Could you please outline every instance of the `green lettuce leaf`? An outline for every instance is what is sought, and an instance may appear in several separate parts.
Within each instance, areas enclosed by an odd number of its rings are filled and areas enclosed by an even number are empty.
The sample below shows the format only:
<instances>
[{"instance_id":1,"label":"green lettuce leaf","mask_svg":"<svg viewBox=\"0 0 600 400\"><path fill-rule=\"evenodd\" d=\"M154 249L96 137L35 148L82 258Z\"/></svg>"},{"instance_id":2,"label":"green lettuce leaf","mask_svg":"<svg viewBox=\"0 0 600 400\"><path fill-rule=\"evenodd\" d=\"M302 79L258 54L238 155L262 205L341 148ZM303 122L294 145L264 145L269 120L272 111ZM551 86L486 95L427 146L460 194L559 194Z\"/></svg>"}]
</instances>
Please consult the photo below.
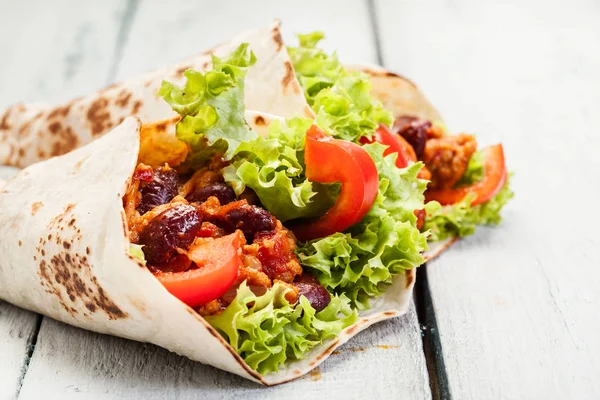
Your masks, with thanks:
<instances>
[{"instance_id":1,"label":"green lettuce leaf","mask_svg":"<svg viewBox=\"0 0 600 400\"><path fill-rule=\"evenodd\" d=\"M483 164L484 160L483 155L480 151L476 151L471 157L468 164L466 169L461 179L455 186L466 186L471 185L482 180L484 173L484 166Z\"/></svg>"},{"instance_id":2,"label":"green lettuce leaf","mask_svg":"<svg viewBox=\"0 0 600 400\"><path fill-rule=\"evenodd\" d=\"M316 120L319 126L335 137L351 141L358 142L362 136L371 136L377 128L378 123L390 125L392 121L392 114L383 108L380 102L374 99L370 94L371 85L369 77L363 73L355 72L348 72L339 61L335 53L330 55L316 47L318 42L325 37L322 32L314 32L304 35L299 35L299 47L289 47L288 51L300 83L304 91L305 97L317 115Z\"/></svg>"},{"instance_id":3,"label":"green lettuce leaf","mask_svg":"<svg viewBox=\"0 0 600 400\"><path fill-rule=\"evenodd\" d=\"M317 313L305 296L301 296L297 305L292 305L285 298L285 294L291 289L278 282L262 296L256 296L244 282L239 288L235 299L221 314L206 317L207 321L223 335L251 368L262 374L278 371L280 366L287 362L304 358L309 350L329 339L337 336L346 327L357 321L358 317L356 311L350 308L348 299L343 296L333 296L329 305L322 311Z\"/></svg>"},{"instance_id":4,"label":"green lettuce leaf","mask_svg":"<svg viewBox=\"0 0 600 400\"><path fill-rule=\"evenodd\" d=\"M242 44L225 59L212 56L213 68L205 73L190 69L184 72L187 81L182 88L164 80L158 94L182 117L177 125L176 132L177 137L190 145L191 151L188 162L193 167L199 167L217 153L223 153L225 159L231 158L241 143L254 139L256 135L247 124L244 117L244 79L248 68L254 64L256 59L247 44Z\"/></svg>"},{"instance_id":5,"label":"green lettuce leaf","mask_svg":"<svg viewBox=\"0 0 600 400\"><path fill-rule=\"evenodd\" d=\"M417 230L414 210L423 208L426 181L418 180L417 175L422 165L418 163L402 169L395 167L396 153L383 157L386 146L376 143L363 146L376 163L380 178L379 191L375 204L362 221L343 233L337 233L328 237L307 242L301 245L297 252L301 264L315 274L323 286L331 292L344 294L350 298L352 306L361 309L369 309L369 297L381 295L392 282L393 276L421 265L424 261L421 252L427 249L426 236Z\"/></svg>"},{"instance_id":6,"label":"green lettuce leaf","mask_svg":"<svg viewBox=\"0 0 600 400\"><path fill-rule=\"evenodd\" d=\"M129 254L141 261L145 266L146 263L145 255L142 250L143 246L144 245L140 245L131 243L129 249Z\"/></svg>"},{"instance_id":7,"label":"green lettuce leaf","mask_svg":"<svg viewBox=\"0 0 600 400\"><path fill-rule=\"evenodd\" d=\"M475 232L477 225L496 225L500 223L502 219L500 215L501 209L514 195L510 188L510 177L502 188L491 200L475 206L471 206L471 203L476 196L474 193L467 195L461 202L448 206L441 206L436 202L427 203L427 215L425 219L424 229L429 231L430 236L429 241L438 241L457 236L462 237L470 235Z\"/></svg>"},{"instance_id":8,"label":"green lettuce leaf","mask_svg":"<svg viewBox=\"0 0 600 400\"><path fill-rule=\"evenodd\" d=\"M327 185L311 182L304 177L303 149L305 133L312 123L310 119L292 118L283 125L276 121L271 124L268 138L258 137L250 141L241 143L234 153L233 163L224 169L224 179L235 190L238 195L248 187L256 193L265 208L283 222L291 219L316 217L325 213L334 203L339 191L339 185Z\"/></svg>"}]
</instances>

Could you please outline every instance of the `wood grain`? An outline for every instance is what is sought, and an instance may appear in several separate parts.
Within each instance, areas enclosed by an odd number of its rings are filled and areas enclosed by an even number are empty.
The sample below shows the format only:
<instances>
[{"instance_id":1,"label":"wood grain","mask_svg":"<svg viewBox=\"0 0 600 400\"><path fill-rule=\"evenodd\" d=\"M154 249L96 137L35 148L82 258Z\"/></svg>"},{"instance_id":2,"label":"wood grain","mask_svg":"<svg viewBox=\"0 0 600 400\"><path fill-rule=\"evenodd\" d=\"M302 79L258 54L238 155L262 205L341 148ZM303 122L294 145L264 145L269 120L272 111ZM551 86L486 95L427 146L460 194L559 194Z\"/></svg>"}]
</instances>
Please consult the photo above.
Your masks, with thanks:
<instances>
[{"instance_id":1,"label":"wood grain","mask_svg":"<svg viewBox=\"0 0 600 400\"><path fill-rule=\"evenodd\" d=\"M600 147L600 75L600 32L598 3L583 1L534 1L480 2L464 0L419 2L418 1L376 1L385 65L415 80L427 92L453 130L476 132L482 144L503 141L509 167L517 173L513 182L516 196L506 210L504 223L496 229L481 229L475 236L462 241L428 267L428 275L451 396L455 398L493 399L592 398L600 397L600 352L598 306L600 299L600 238L596 232L600 217L597 204L600 193L600 169L597 152Z\"/></svg>"},{"instance_id":2,"label":"wood grain","mask_svg":"<svg viewBox=\"0 0 600 400\"><path fill-rule=\"evenodd\" d=\"M42 322L35 351L21 390L21 399L37 398L43 393L46 398L68 398L82 395L86 398L229 398L233 396L248 398L269 398L328 395L350 397L374 394L380 397L431 398L419 326L413 305L406 316L374 326L351 341L316 372L296 382L273 388L265 389L221 371L195 363L156 347L83 331L46 319ZM113 65L112 74L120 80L197 53L242 30L269 23L274 17L282 17L287 39L294 31L304 32L316 29L326 29L329 37L327 48L338 49L343 60L375 62L377 57L366 3L361 1L348 2L340 0L325 2L311 0L303 3L270 1L254 6L242 1L233 3L177 1L169 2L140 1L123 12L126 25L121 28L120 61ZM71 11L70 17L77 21L79 12ZM339 9L344 9L344 19L339 18Z\"/></svg>"},{"instance_id":3,"label":"wood grain","mask_svg":"<svg viewBox=\"0 0 600 400\"><path fill-rule=\"evenodd\" d=\"M382 323L360 334L328 359L316 371L296 381L271 388L265 388L236 376L189 360L155 346L97 334L70 327L49 319L44 320L38 344L21 392L21 399L37 399L43 391L45 398L56 399L84 398L89 399L118 398L172 399L217 399L240 398L248 399L283 398L312 398L326 395L331 398L372 395L378 398L430 398L426 373L421 354L415 351L414 341L420 340L420 333L413 310L409 315Z\"/></svg>"}]
</instances>

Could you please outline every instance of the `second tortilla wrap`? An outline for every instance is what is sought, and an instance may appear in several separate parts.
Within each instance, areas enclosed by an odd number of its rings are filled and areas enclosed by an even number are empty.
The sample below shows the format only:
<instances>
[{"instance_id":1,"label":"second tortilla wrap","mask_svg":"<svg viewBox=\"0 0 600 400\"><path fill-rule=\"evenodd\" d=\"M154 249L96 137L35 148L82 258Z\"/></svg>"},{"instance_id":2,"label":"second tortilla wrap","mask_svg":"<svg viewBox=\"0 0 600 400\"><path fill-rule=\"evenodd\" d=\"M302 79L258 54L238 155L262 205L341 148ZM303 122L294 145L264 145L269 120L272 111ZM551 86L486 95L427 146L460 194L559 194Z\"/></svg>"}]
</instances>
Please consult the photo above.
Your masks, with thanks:
<instances>
[{"instance_id":1,"label":"second tortilla wrap","mask_svg":"<svg viewBox=\"0 0 600 400\"><path fill-rule=\"evenodd\" d=\"M257 63L249 69L245 82L245 104L247 109L269 112L284 117L301 116L314 117L313 111L307 105L280 34L280 22L276 21L270 25L238 35L229 42L189 59L160 70L120 83L112 85L98 92L58 106L30 105L18 104L0 112L0 165L10 165L23 168L33 163L66 153L84 145L102 136L129 116L138 117L144 123L152 122L175 117L173 110L156 94L164 78L178 85L184 81L183 72L190 68L205 70L212 65L211 53L221 57L229 53L243 42L249 43L257 58Z\"/></svg>"}]
</instances>

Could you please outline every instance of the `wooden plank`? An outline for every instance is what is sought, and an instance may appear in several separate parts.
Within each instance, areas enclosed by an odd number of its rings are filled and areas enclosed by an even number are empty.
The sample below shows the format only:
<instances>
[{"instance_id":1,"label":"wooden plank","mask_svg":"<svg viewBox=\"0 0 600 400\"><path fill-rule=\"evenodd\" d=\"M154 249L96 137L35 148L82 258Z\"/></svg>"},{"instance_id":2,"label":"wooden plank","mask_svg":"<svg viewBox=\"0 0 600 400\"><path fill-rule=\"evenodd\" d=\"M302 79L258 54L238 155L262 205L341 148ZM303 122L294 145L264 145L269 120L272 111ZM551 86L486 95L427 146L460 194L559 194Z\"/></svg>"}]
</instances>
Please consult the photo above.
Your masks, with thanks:
<instances>
[{"instance_id":1,"label":"wooden plank","mask_svg":"<svg viewBox=\"0 0 600 400\"><path fill-rule=\"evenodd\" d=\"M482 143L504 142L509 167L518 173L513 180L516 196L505 212L505 221L497 229L482 229L427 267L450 392L454 398L598 398L600 394L600 347L597 305L600 300L600 238L596 231L600 217L596 201L600 195L600 169L596 152L600 145L599 89L600 49L600 10L594 2L574 1L567 7L557 1L532 1L482 2L471 0L418 2L382 0L377 2L381 42L386 65L408 76L423 87L446 118L450 128L477 132Z\"/></svg>"},{"instance_id":2,"label":"wooden plank","mask_svg":"<svg viewBox=\"0 0 600 400\"><path fill-rule=\"evenodd\" d=\"M106 85L118 46L117 42L120 30L120 23L127 10L127 3L114 0L92 3L69 0L54 1L50 4L43 0L8 1L0 0L0 29L5 39L0 42L0 52L2 59L0 66L0 108L19 101L26 102L54 102L65 101Z\"/></svg>"},{"instance_id":3,"label":"wooden plank","mask_svg":"<svg viewBox=\"0 0 600 400\"><path fill-rule=\"evenodd\" d=\"M187 360L156 347L78 330L48 319L44 320L36 349L21 392L21 399L38 398L41 392L50 397L68 398L84 393L86 398L125 397L168 398L228 398L234 395L250 398L278 397L311 394L333 393L333 399L344 394L348 397L375 393L383 397L431 398L420 332L415 310L412 306L408 315L370 328L349 343L321 367L320 371L293 383L270 389L264 389L234 376ZM231 36L238 31L269 22L273 17L283 16L287 32L326 29L331 39L327 45L349 55L348 60L374 62L376 58L365 4L361 2L348 3L341 0L325 3L312 0L292 9L275 1L261 3L260 9L250 7L241 0L237 7L229 1L226 6L211 1L209 13L205 3L179 1L166 3L142 2L133 17L133 23L116 75L120 79L184 58ZM335 18L343 7L345 13L344 22ZM354 28L350 32L346 28L348 24Z\"/></svg>"},{"instance_id":4,"label":"wooden plank","mask_svg":"<svg viewBox=\"0 0 600 400\"><path fill-rule=\"evenodd\" d=\"M183 0L168 3L142 0L135 15L129 39L124 49L122 59L118 69L117 79L121 80L181 60L208 49L242 31L269 24L274 18L280 18L283 23L283 35L288 44L297 45L294 33L306 33L315 30L324 30L327 35L327 40L323 42L325 48L331 51L338 50L341 58L346 62L375 62L377 58L366 2L338 0L330 1L309 0L301 2L273 0L260 1L260 5L242 1L226 2ZM344 18L339 18L342 8L344 12Z\"/></svg>"},{"instance_id":5,"label":"wooden plank","mask_svg":"<svg viewBox=\"0 0 600 400\"><path fill-rule=\"evenodd\" d=\"M12 2L2 0L0 4L0 32L3 39L0 43L0 53L2 57L0 64L0 108L19 101L49 102L65 100L105 85L115 49L119 20L125 9L122 3L116 0L99 3L86 3L63 0L50 3L42 0L31 0ZM39 330L40 316L0 301L0 400L16 398Z\"/></svg>"},{"instance_id":6,"label":"wooden plank","mask_svg":"<svg viewBox=\"0 0 600 400\"><path fill-rule=\"evenodd\" d=\"M218 399L241 398L247 399L284 398L311 398L326 395L331 398L373 396L377 398L430 398L428 382L422 378L427 373L420 354L414 350L414 341L420 341L420 334L414 310L409 315L382 323L360 334L328 359L316 371L296 381L271 388L265 388L234 375L194 362L158 347L76 329L49 319L44 320L38 344L22 389L20 399L38 399L41 393L50 398L70 399L83 396L87 399L120 398L169 399Z\"/></svg>"}]
</instances>

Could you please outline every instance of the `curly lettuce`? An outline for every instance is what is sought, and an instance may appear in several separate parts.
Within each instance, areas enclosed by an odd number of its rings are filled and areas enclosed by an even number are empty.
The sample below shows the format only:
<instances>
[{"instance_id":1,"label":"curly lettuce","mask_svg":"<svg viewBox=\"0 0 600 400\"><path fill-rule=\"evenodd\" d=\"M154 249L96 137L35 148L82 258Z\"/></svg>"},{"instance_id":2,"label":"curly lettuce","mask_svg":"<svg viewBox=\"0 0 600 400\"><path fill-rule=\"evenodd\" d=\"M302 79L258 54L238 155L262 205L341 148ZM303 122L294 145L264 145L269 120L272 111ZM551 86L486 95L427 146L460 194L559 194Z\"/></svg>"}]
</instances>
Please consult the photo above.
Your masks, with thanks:
<instances>
[{"instance_id":1,"label":"curly lettuce","mask_svg":"<svg viewBox=\"0 0 600 400\"><path fill-rule=\"evenodd\" d=\"M427 215L425 219L424 229L429 231L429 241L439 241L458 236L463 237L471 235L475 232L477 225L498 225L502 220L500 213L503 207L514 195L510 188L510 177L501 190L491 199L486 202L475 206L470 206L476 195L474 192L468 195L460 202L449 206L441 206L436 202L427 203Z\"/></svg>"},{"instance_id":2,"label":"curly lettuce","mask_svg":"<svg viewBox=\"0 0 600 400\"><path fill-rule=\"evenodd\" d=\"M243 43L224 59L212 55L213 68L205 73L191 69L184 72L186 79L183 88L164 80L158 94L181 116L176 129L176 136L190 146L191 151L187 162L193 167L199 167L217 153L223 154L225 159L230 159L240 144L253 139L257 136L248 126L244 117L244 79L248 68L257 62L253 52L249 50L248 44Z\"/></svg>"},{"instance_id":3,"label":"curly lettuce","mask_svg":"<svg viewBox=\"0 0 600 400\"><path fill-rule=\"evenodd\" d=\"M417 175L422 165L418 163L402 169L397 168L395 164L397 155L393 154L384 157L383 153L386 147L377 143L363 146L376 163L380 179L378 196L372 208L362 221L345 232L332 235L325 238L310 241L301 245L297 252L301 264L315 274L323 286L332 292L349 296L352 306L361 310L368 309L370 297L381 295L392 282L393 276L421 265L424 261L422 253L427 247L426 236L417 229L414 210L423 208L426 181L417 179Z\"/></svg>"},{"instance_id":4,"label":"curly lettuce","mask_svg":"<svg viewBox=\"0 0 600 400\"><path fill-rule=\"evenodd\" d=\"M287 121L285 125L276 121L271 124L268 138L258 137L250 141L240 144L234 153L233 163L224 169L224 179L235 191L239 196L248 186L256 193L264 207L283 222L294 219L316 217L325 213L334 203L338 193L338 185L326 185L309 181L304 176L303 150L305 133L312 123L310 119L292 118Z\"/></svg>"},{"instance_id":5,"label":"curly lettuce","mask_svg":"<svg viewBox=\"0 0 600 400\"><path fill-rule=\"evenodd\" d=\"M337 337L342 330L358 320L357 312L350 308L348 299L343 296L333 296L329 305L322 311L317 313L305 296L301 296L297 305L290 304L284 295L292 289L281 283L277 283L262 296L255 295L244 282L239 288L235 299L221 314L205 317L208 322L219 331L251 368L262 374L278 371L286 362L303 359L310 350L330 338Z\"/></svg>"},{"instance_id":6,"label":"curly lettuce","mask_svg":"<svg viewBox=\"0 0 600 400\"><path fill-rule=\"evenodd\" d=\"M315 46L325 37L322 32L315 32L299 36L299 47L289 47L288 52L298 78L308 102L315 112L318 125L337 138L357 142L364 136L371 136L380 122L389 126L393 120L391 112L384 109L381 103L370 95L371 86L369 77L363 73L347 71L337 58L335 53L330 55Z\"/></svg>"}]
</instances>

